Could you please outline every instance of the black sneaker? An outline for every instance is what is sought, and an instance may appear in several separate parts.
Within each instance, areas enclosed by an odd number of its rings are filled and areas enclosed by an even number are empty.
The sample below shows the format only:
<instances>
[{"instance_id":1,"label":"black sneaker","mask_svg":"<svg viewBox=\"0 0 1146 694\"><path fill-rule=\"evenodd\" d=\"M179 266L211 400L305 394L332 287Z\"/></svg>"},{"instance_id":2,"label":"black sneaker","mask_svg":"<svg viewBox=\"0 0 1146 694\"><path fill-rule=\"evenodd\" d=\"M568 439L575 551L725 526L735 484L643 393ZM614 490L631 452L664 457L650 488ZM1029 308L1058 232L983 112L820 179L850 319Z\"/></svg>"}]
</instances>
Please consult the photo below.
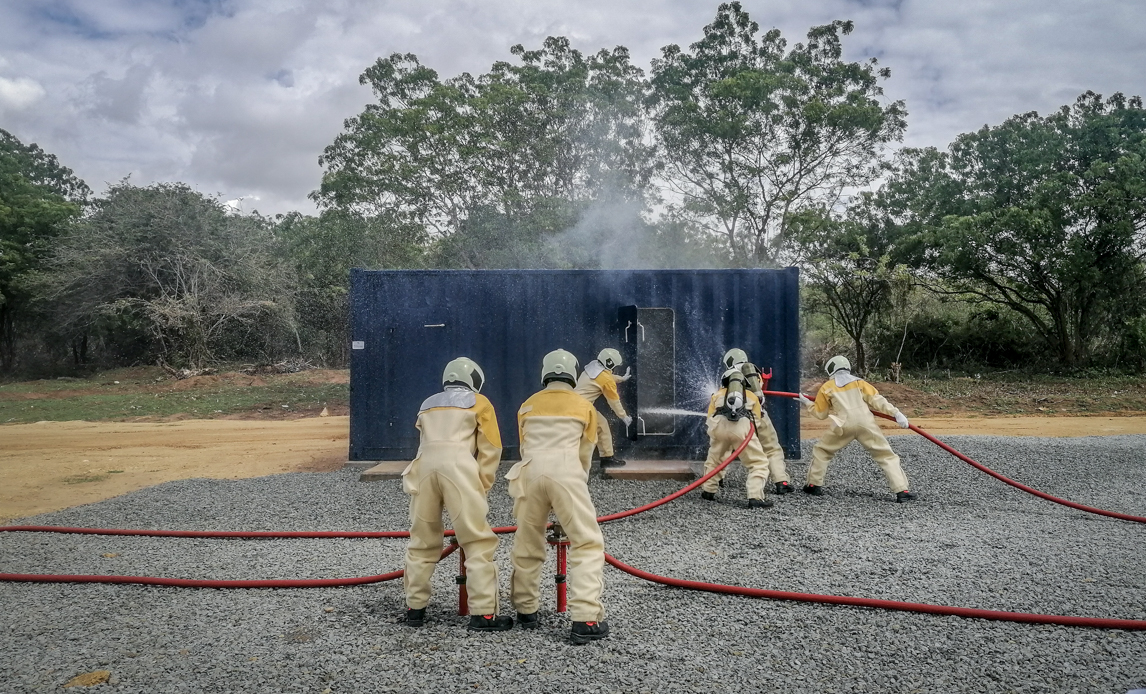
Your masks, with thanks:
<instances>
[{"instance_id":1,"label":"black sneaker","mask_svg":"<svg viewBox=\"0 0 1146 694\"><path fill-rule=\"evenodd\" d=\"M808 484L803 487L802 491L808 494L816 496L823 496L824 492L822 486Z\"/></svg>"},{"instance_id":2,"label":"black sneaker","mask_svg":"<svg viewBox=\"0 0 1146 694\"><path fill-rule=\"evenodd\" d=\"M905 490L896 493L896 499L897 503L899 503L916 500L917 496L909 491Z\"/></svg>"},{"instance_id":3,"label":"black sneaker","mask_svg":"<svg viewBox=\"0 0 1146 694\"><path fill-rule=\"evenodd\" d=\"M408 608L406 612L406 624L411 627L421 627L424 623L426 610L425 608L417 609Z\"/></svg>"},{"instance_id":4,"label":"black sneaker","mask_svg":"<svg viewBox=\"0 0 1146 694\"><path fill-rule=\"evenodd\" d=\"M518 625L523 629L534 629L540 627L539 613L537 612L528 614L518 613L516 620Z\"/></svg>"},{"instance_id":5,"label":"black sneaker","mask_svg":"<svg viewBox=\"0 0 1146 694\"><path fill-rule=\"evenodd\" d=\"M702 491L701 496L702 499L712 501L716 499L716 494L712 492Z\"/></svg>"},{"instance_id":6,"label":"black sneaker","mask_svg":"<svg viewBox=\"0 0 1146 694\"><path fill-rule=\"evenodd\" d=\"M770 508L774 506L774 502L769 499L748 499L748 508Z\"/></svg>"},{"instance_id":7,"label":"black sneaker","mask_svg":"<svg viewBox=\"0 0 1146 694\"><path fill-rule=\"evenodd\" d=\"M598 622L573 622L571 630L571 639L573 644L583 644L593 641L605 638L609 632L609 628L606 621Z\"/></svg>"},{"instance_id":8,"label":"black sneaker","mask_svg":"<svg viewBox=\"0 0 1146 694\"><path fill-rule=\"evenodd\" d=\"M775 485L775 494L785 494L794 492L794 488L787 482L777 482Z\"/></svg>"},{"instance_id":9,"label":"black sneaker","mask_svg":"<svg viewBox=\"0 0 1146 694\"><path fill-rule=\"evenodd\" d=\"M613 457L600 457L600 468L616 468L625 466L626 462L625 460Z\"/></svg>"},{"instance_id":10,"label":"black sneaker","mask_svg":"<svg viewBox=\"0 0 1146 694\"><path fill-rule=\"evenodd\" d=\"M513 619L507 616L489 615L471 615L470 620L468 625L468 629L474 631L506 631L512 628L513 624Z\"/></svg>"}]
</instances>

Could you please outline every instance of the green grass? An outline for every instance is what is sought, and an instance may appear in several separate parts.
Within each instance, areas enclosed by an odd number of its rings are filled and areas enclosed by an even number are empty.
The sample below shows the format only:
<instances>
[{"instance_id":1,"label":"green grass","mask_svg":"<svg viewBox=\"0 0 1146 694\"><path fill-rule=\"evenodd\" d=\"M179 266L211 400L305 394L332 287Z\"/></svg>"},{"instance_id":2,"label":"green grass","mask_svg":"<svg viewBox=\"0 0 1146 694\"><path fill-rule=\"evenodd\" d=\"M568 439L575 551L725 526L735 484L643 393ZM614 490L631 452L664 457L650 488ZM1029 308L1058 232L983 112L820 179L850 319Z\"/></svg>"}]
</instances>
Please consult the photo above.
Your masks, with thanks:
<instances>
[{"instance_id":1,"label":"green grass","mask_svg":"<svg viewBox=\"0 0 1146 694\"><path fill-rule=\"evenodd\" d=\"M205 383L193 388L180 389L173 380L157 380L161 375L156 369L133 369L99 374L89 379L20 382L0 384L0 423L21 423L41 421L96 420L120 420L138 417L160 417L183 414L196 418L214 418L237 414L255 417L279 417L295 413L318 414L324 407L345 409L348 399L348 385L311 382L307 373L261 376L265 384L247 385L251 378L226 376L217 383ZM42 394L48 397L27 400L28 393ZM77 391L69 395L63 391Z\"/></svg>"}]
</instances>

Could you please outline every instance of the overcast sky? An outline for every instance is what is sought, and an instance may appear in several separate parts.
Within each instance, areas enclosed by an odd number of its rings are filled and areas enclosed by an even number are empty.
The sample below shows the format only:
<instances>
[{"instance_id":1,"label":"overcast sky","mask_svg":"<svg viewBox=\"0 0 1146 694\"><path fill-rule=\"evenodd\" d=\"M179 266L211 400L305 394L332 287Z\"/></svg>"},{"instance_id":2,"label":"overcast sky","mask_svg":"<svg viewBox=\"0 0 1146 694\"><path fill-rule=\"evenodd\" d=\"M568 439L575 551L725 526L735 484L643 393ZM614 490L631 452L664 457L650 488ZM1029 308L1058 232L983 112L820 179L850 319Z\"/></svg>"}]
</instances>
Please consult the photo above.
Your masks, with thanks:
<instances>
[{"instance_id":1,"label":"overcast sky","mask_svg":"<svg viewBox=\"0 0 1146 694\"><path fill-rule=\"evenodd\" d=\"M536 48L547 35L565 35L583 52L624 44L643 69L665 44L692 44L712 19L718 3L680 0L427 0L400 2L377 0L0 0L0 127L57 155L97 192L129 174L135 184L180 180L225 200L243 198L243 209L271 213L314 209L306 196L320 182L319 154L372 96L357 78L378 56L411 51L445 78L463 71L483 72L517 43ZM1083 90L1146 95L1146 2L1127 0L743 0L744 7L763 29L778 27L791 44L802 40L809 27L836 19L853 19L857 30L844 43L848 59L876 58L893 72L885 87L889 99L905 99L910 116L906 144L944 146L956 135L1031 109L1042 113L1073 101Z\"/></svg>"}]
</instances>

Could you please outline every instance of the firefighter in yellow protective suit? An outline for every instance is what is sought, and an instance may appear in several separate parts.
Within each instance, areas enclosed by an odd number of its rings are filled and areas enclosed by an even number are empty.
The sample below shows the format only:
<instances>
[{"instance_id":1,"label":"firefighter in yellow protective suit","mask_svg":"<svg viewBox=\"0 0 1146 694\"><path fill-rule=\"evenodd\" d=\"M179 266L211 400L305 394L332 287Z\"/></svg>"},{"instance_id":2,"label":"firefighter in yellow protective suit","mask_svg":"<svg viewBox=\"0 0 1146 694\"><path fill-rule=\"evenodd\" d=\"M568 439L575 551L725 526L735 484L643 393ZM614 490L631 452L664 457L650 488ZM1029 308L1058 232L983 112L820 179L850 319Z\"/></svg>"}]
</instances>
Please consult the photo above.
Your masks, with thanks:
<instances>
[{"instance_id":1,"label":"firefighter in yellow protective suit","mask_svg":"<svg viewBox=\"0 0 1146 694\"><path fill-rule=\"evenodd\" d=\"M722 387L711 397L708 412L707 427L710 438L710 447L703 473L708 474L737 449L750 434L752 421L759 422L764 417L759 399L747 383L742 369L737 365L727 370L722 377ZM766 484L769 476L769 462L757 436L752 436L738 458L747 470L746 489L749 508L770 508L774 503L767 498ZM702 484L702 499L714 500L724 474L722 471Z\"/></svg>"},{"instance_id":2,"label":"firefighter in yellow protective suit","mask_svg":"<svg viewBox=\"0 0 1146 694\"><path fill-rule=\"evenodd\" d=\"M608 406L627 427L631 425L633 420L626 412L620 400L617 384L627 381L630 377L631 370L627 370L624 376L615 376L611 371L622 364L622 358L618 349L606 348L600 352L597 359L588 363L577 380L575 391L591 403L595 403L598 398L603 395ZM597 421L596 435L601 468L620 467L626 465L624 460L614 458L613 442L609 422L599 414Z\"/></svg>"},{"instance_id":3,"label":"firefighter in yellow protective suit","mask_svg":"<svg viewBox=\"0 0 1146 694\"><path fill-rule=\"evenodd\" d=\"M443 374L443 391L425 400L421 405L416 426L420 433L419 453L402 474L404 491L410 496L411 529L404 574L408 626L422 626L431 592L431 578L442 551L443 532L442 513L447 510L465 558L470 618L469 629L477 631L504 631L513 627L512 617L497 615L498 575L494 556L498 542L487 520L487 494L494 481L502 450L501 440L494 409L489 400L479 393L484 380L483 371L472 360L462 357L448 363Z\"/></svg>"},{"instance_id":4,"label":"firefighter in yellow protective suit","mask_svg":"<svg viewBox=\"0 0 1146 694\"><path fill-rule=\"evenodd\" d=\"M818 496L823 494L823 484L828 465L835 453L857 439L873 458L882 471L898 503L914 500L916 496L909 491L908 481L900 465L900 459L892 450L875 420L872 410L894 417L899 427L908 428L909 420L902 412L888 402L873 386L851 373L850 363L844 356L836 356L828 361L825 368L830 379L821 386L814 401L802 395L813 417L831 420L830 427L813 448L813 457L803 492Z\"/></svg>"},{"instance_id":5,"label":"firefighter in yellow protective suit","mask_svg":"<svg viewBox=\"0 0 1146 694\"><path fill-rule=\"evenodd\" d=\"M769 476L775 487L775 493L782 494L794 492L786 467L784 453L779 441L778 435L763 405L764 401L762 382L759 367L749 362L745 350L734 348L727 351L722 360L725 370L740 367L746 378L746 384L757 397L761 405L761 416L756 419L756 432L762 449L768 460Z\"/></svg>"},{"instance_id":6,"label":"firefighter in yellow protective suit","mask_svg":"<svg viewBox=\"0 0 1146 694\"><path fill-rule=\"evenodd\" d=\"M543 390L530 397L517 412L522 459L506 475L518 525L511 555L513 569L511 590L518 623L525 629L539 626L538 612L541 571L546 557L546 528L551 510L569 539L568 574L570 581L569 613L572 619L571 640L577 644L605 638L609 631L600 597L603 590L604 543L587 483L596 438L598 413L595 408L575 392L578 365L575 357L563 349L545 355L542 371Z\"/></svg>"}]
</instances>

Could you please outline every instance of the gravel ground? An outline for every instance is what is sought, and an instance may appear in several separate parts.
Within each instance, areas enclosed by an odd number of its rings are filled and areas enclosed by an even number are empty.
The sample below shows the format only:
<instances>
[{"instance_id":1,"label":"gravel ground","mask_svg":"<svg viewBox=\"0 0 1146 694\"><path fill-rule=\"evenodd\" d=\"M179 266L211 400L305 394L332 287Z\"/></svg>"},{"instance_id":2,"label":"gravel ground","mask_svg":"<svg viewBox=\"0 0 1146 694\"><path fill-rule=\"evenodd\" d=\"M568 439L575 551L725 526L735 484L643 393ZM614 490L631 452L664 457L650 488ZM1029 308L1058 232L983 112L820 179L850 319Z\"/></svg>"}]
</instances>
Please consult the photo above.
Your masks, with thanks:
<instances>
[{"instance_id":1,"label":"gravel ground","mask_svg":"<svg viewBox=\"0 0 1146 694\"><path fill-rule=\"evenodd\" d=\"M713 595L651 585L607 567L605 601L614 634L605 642L577 647L567 644L568 619L544 607L542 630L470 635L457 615L453 557L437 572L427 627L406 628L400 584L309 590L213 590L131 586L0 584L0 691L52 692L83 671L110 670L113 679L89 691L146 692L675 691L897 692L1118 692L1146 686L1146 633L1027 625ZM704 502L696 492L655 511L605 526L606 549L621 560L660 574L740 585L1053 614L1146 619L1146 528L1044 502L997 482L918 439L895 438L919 502L895 505L875 466L854 443L831 466L823 499L789 494L768 511L750 511L744 506L743 471L737 464L718 503ZM172 482L92 505L25 519L34 523L98 527L275 530L405 529L406 503L398 482L360 483L346 471L228 481L203 479ZM0 533L0 572L156 575L195 578L315 578L375 574L401 567L402 540L201 540ZM951 438L955 446L1006 475L1081 503L1146 515L1146 436L1072 439ZM600 513L618 511L659 497L678 488L674 482L614 482L594 479L590 485ZM494 524L511 524L511 506L503 480L490 493ZM507 613L508 548L508 537L498 550ZM802 462L788 462L795 484L803 481L809 446Z\"/></svg>"}]
</instances>

